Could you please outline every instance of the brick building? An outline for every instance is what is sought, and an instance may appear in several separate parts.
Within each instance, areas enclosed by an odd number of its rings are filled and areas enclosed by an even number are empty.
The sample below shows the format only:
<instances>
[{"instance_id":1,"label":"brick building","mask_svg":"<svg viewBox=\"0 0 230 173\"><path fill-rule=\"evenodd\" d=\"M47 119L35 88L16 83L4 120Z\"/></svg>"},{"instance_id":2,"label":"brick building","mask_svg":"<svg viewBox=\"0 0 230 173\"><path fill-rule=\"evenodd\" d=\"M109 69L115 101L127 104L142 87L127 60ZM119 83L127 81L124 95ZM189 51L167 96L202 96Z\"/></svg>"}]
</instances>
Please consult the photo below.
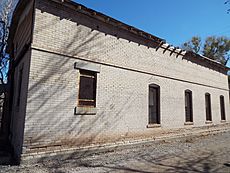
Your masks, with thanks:
<instances>
[{"instance_id":1,"label":"brick building","mask_svg":"<svg viewBox=\"0 0 230 173\"><path fill-rule=\"evenodd\" d=\"M11 65L11 103L9 135L16 159L22 156L31 156L36 153L57 152L95 144L111 143L131 139L139 139L149 137L153 132L165 129L187 128L214 125L228 122L230 117L228 78L226 74L228 69L220 64L205 57L170 46L162 39L123 23L105 15L68 0L21 0L14 13L8 47L8 51L13 59Z\"/></svg>"}]
</instances>

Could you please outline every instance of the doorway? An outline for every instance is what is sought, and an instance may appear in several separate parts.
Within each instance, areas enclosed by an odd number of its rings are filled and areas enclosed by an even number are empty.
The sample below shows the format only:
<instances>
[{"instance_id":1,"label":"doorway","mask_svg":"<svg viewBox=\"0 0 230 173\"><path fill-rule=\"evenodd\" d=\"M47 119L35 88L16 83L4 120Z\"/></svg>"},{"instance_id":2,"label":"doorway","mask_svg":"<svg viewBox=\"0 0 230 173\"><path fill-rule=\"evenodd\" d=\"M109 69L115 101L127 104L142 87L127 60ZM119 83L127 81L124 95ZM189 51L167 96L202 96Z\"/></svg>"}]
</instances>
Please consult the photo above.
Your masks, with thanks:
<instances>
[{"instance_id":1,"label":"doorway","mask_svg":"<svg viewBox=\"0 0 230 173\"><path fill-rule=\"evenodd\" d=\"M152 84L149 87L149 124L160 124L160 87L158 85Z\"/></svg>"}]
</instances>

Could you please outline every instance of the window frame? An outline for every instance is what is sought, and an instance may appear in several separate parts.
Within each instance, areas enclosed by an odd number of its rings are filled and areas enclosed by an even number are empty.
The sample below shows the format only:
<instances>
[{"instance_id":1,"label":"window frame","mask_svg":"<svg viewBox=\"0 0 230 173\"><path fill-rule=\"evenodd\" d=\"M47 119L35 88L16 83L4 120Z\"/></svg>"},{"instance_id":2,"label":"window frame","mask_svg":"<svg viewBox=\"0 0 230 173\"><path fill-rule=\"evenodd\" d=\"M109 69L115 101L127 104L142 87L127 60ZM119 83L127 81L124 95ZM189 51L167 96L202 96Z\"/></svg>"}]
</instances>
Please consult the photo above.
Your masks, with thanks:
<instances>
[{"instance_id":1,"label":"window frame","mask_svg":"<svg viewBox=\"0 0 230 173\"><path fill-rule=\"evenodd\" d=\"M161 123L161 117L160 112L161 114L160 107L160 86L156 84L150 84L148 88L148 115L149 113L148 118L148 124L150 125L149 128L152 125L160 125ZM151 116L150 111L150 98L149 100L150 94L150 88L152 88L156 89L157 99L157 111L156 122L151 121L151 117L149 116Z\"/></svg>"},{"instance_id":2,"label":"window frame","mask_svg":"<svg viewBox=\"0 0 230 173\"><path fill-rule=\"evenodd\" d=\"M95 108L96 106L96 101L97 85L97 73L93 71L83 69L79 69L79 81L78 96L77 107L88 107ZM92 78L94 79L93 88L93 99L84 99L80 98L81 86L81 77L85 77ZM82 104L85 102L93 102L93 104L92 105Z\"/></svg>"},{"instance_id":3,"label":"window frame","mask_svg":"<svg viewBox=\"0 0 230 173\"><path fill-rule=\"evenodd\" d=\"M221 121L226 121L226 117L225 106L224 96L222 95L220 95L220 109L221 117Z\"/></svg>"},{"instance_id":4,"label":"window frame","mask_svg":"<svg viewBox=\"0 0 230 173\"><path fill-rule=\"evenodd\" d=\"M212 113L211 98L211 94L209 93L205 93L205 105L206 117L206 121L212 121ZM208 113L209 111L209 115Z\"/></svg>"},{"instance_id":5,"label":"window frame","mask_svg":"<svg viewBox=\"0 0 230 173\"><path fill-rule=\"evenodd\" d=\"M193 100L192 91L188 89L187 88L184 92L185 102L185 124L187 125L188 124L189 126L190 123L193 124ZM186 100L187 102L186 98L187 100L186 94L190 95L189 96L190 102L189 108L190 106L190 115L188 119L188 117L186 109L186 102L187 104Z\"/></svg>"},{"instance_id":6,"label":"window frame","mask_svg":"<svg viewBox=\"0 0 230 173\"><path fill-rule=\"evenodd\" d=\"M17 86L16 90L17 96L15 102L16 100L16 107L19 108L21 104L21 98L22 86L23 82L22 84L23 78L24 68L24 64L22 64L18 70L17 82Z\"/></svg>"}]
</instances>

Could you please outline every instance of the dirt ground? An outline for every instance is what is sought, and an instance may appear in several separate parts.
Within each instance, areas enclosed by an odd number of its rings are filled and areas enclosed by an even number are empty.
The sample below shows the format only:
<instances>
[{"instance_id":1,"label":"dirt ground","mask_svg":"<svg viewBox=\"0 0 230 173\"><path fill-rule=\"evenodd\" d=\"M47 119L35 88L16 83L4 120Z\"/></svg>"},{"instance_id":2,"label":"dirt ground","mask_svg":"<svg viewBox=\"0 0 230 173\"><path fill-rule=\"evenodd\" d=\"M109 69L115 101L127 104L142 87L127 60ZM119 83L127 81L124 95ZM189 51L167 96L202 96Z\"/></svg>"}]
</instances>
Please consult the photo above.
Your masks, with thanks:
<instances>
[{"instance_id":1,"label":"dirt ground","mask_svg":"<svg viewBox=\"0 0 230 173\"><path fill-rule=\"evenodd\" d=\"M176 139L169 142L151 143L143 145L133 146L123 149L117 149L98 154L88 154L86 153L79 156L71 156L64 159L62 158L50 160L44 160L40 163L32 164L24 164L20 166L0 166L0 172L5 173L9 172L32 173L72 173L76 172L83 173L119 172L151 173L160 172L165 172L169 173L171 172L184 173L188 172L207 173L217 172L222 173L230 173L230 131L222 133L214 135L195 137L188 137L184 139Z\"/></svg>"}]
</instances>

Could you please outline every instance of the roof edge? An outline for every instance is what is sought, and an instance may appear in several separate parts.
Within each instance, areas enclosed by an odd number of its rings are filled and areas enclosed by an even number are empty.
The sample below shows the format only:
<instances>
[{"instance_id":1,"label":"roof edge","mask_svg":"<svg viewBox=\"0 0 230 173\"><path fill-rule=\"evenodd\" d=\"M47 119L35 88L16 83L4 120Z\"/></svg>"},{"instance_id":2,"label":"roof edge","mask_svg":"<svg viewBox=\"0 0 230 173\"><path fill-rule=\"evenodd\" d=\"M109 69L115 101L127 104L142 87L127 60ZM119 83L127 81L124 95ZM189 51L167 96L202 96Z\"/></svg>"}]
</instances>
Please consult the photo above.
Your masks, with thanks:
<instances>
[{"instance_id":1,"label":"roof edge","mask_svg":"<svg viewBox=\"0 0 230 173\"><path fill-rule=\"evenodd\" d=\"M17 26L19 21L20 15L21 12L22 14L22 9L24 9L31 0L20 0L19 1L16 6L13 13L11 21L11 23L9 31L10 34L9 35L7 42L6 52L9 53L10 53L10 52L13 47L13 41L15 34ZM32 0L33 1L35 0Z\"/></svg>"},{"instance_id":2,"label":"roof edge","mask_svg":"<svg viewBox=\"0 0 230 173\"><path fill-rule=\"evenodd\" d=\"M135 34L144 38L145 39L151 40L158 43L160 47L164 48L165 50L165 45L167 45L169 51L172 51L181 55L185 55L186 53L182 53L184 52L188 52L187 53L187 54L191 54L191 52L190 51L186 51L179 48L177 47L175 47L167 43L165 39L160 38L149 33L132 26L124 23L111 17L106 15L102 13L89 8L81 4L74 2L71 0L51 0L53 1L67 6L68 7L78 11L86 15L94 18L103 22L111 24L116 26L121 29L124 29ZM202 56L196 53L192 52L192 55L193 56L199 58L212 65L215 65L219 68L226 71L227 72L230 68L216 61L206 57L205 58Z\"/></svg>"},{"instance_id":3,"label":"roof edge","mask_svg":"<svg viewBox=\"0 0 230 173\"><path fill-rule=\"evenodd\" d=\"M89 8L81 4L74 2L71 0L49 0L58 3L74 10L83 14L91 17L95 19L111 25L115 26L119 29L125 30L143 38L147 40L152 41L157 44L159 48L160 47L173 53L177 53L179 55L183 56L187 55L198 58L205 63L206 63L219 69L223 70L227 73L230 69L229 67L223 65L216 61L198 54L191 51L186 51L179 48L166 43L166 40L153 35L144 31L115 19L102 13ZM27 4L29 0L19 0L19 1L15 9L13 14L12 21L10 29L10 33L8 41L7 52L9 53L12 48L13 40L15 33L15 28L17 27L19 15L20 15L20 10L22 10Z\"/></svg>"}]
</instances>

